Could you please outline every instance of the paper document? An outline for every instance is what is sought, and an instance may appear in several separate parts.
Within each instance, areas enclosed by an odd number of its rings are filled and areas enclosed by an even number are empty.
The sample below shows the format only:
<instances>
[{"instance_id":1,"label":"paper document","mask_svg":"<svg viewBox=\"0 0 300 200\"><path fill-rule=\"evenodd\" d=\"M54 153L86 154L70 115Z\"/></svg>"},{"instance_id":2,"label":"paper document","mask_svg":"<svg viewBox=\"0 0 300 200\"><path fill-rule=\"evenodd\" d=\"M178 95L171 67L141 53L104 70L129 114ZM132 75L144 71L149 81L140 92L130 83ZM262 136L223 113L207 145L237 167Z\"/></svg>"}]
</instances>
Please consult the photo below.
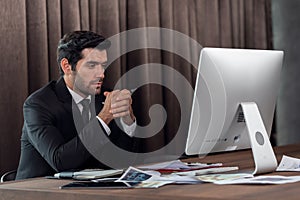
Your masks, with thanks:
<instances>
[{"instance_id":1,"label":"paper document","mask_svg":"<svg viewBox=\"0 0 300 200\"><path fill-rule=\"evenodd\" d=\"M126 171L117 181L118 182L123 182L131 184L132 183L139 183L132 186L135 188L157 188L164 185L173 183L174 184L192 184L201 183L203 182L194 177L184 176L180 176L175 174L163 175L159 175L161 174L156 172L150 171L144 171L133 167L129 167Z\"/></svg>"},{"instance_id":2,"label":"paper document","mask_svg":"<svg viewBox=\"0 0 300 200\"><path fill-rule=\"evenodd\" d=\"M118 182L139 182L146 181L146 180L151 178L153 175L144 171L137 169L133 167L129 167L125 172L117 181Z\"/></svg>"},{"instance_id":3,"label":"paper document","mask_svg":"<svg viewBox=\"0 0 300 200\"><path fill-rule=\"evenodd\" d=\"M216 181L213 183L218 184L223 184L221 185L228 184L281 184L292 183L300 181L300 176L279 176L273 175L275 176L259 176L252 178L245 178L230 180L226 180Z\"/></svg>"},{"instance_id":4,"label":"paper document","mask_svg":"<svg viewBox=\"0 0 300 200\"><path fill-rule=\"evenodd\" d=\"M174 174L180 175L183 176L194 176L208 174L212 174L225 172L237 170L240 169L236 166L234 167L219 167L204 169L195 170L184 172L175 172Z\"/></svg>"},{"instance_id":5,"label":"paper document","mask_svg":"<svg viewBox=\"0 0 300 200\"><path fill-rule=\"evenodd\" d=\"M211 174L196 176L198 179L204 182L210 182L214 183L220 181L232 181L237 179L246 178L253 178L253 176L252 174L242 173L237 173L235 174Z\"/></svg>"},{"instance_id":6,"label":"paper document","mask_svg":"<svg viewBox=\"0 0 300 200\"><path fill-rule=\"evenodd\" d=\"M203 163L186 163L179 160L175 160L173 161L164 162L158 163L145 165L139 166L137 168L145 170L145 169L152 170L156 170L160 172L165 172L165 173L169 172L182 171L187 171L206 168L218 167L222 166L222 163L215 163L211 164Z\"/></svg>"},{"instance_id":7,"label":"paper document","mask_svg":"<svg viewBox=\"0 0 300 200\"><path fill-rule=\"evenodd\" d=\"M289 156L283 155L282 159L278 167L277 167L276 171L300 171L300 159L291 157Z\"/></svg>"},{"instance_id":8,"label":"paper document","mask_svg":"<svg viewBox=\"0 0 300 200\"><path fill-rule=\"evenodd\" d=\"M130 185L135 188L157 188L167 184L173 183L173 181L171 180L159 181L160 173L154 172L149 172L143 171L133 167L129 167L125 172L116 182L122 182Z\"/></svg>"},{"instance_id":9,"label":"paper document","mask_svg":"<svg viewBox=\"0 0 300 200\"><path fill-rule=\"evenodd\" d=\"M155 176L150 179L153 181L170 181L177 184L193 184L202 183L202 181L201 181L195 177L191 176L182 176L175 174L170 174L168 175L163 175L159 177L155 177Z\"/></svg>"}]
</instances>

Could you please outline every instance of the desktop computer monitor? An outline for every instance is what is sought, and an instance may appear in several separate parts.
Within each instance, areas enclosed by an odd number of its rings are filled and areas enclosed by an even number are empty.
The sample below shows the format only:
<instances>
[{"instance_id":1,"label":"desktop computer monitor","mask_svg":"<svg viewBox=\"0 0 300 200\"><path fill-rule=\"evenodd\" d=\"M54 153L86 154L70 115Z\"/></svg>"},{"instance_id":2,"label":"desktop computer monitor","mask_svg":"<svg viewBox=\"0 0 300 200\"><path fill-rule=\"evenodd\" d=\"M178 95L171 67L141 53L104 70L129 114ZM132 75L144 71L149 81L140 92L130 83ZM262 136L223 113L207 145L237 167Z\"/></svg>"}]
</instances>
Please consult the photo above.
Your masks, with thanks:
<instances>
[{"instance_id":1,"label":"desktop computer monitor","mask_svg":"<svg viewBox=\"0 0 300 200\"><path fill-rule=\"evenodd\" d=\"M265 144L269 142L275 107L280 80L280 75L283 58L283 51L267 50L233 49L221 48L203 48L200 53L200 57L197 77L193 101L187 141L185 150L187 155L198 155L203 156L212 152L217 152L230 151L252 147L252 152L258 155L258 163L262 160L270 156L261 154L261 152L273 152L271 147ZM272 170L276 164L275 158L271 156L273 160L271 160ZM266 136L268 141L263 137Z\"/></svg>"}]
</instances>

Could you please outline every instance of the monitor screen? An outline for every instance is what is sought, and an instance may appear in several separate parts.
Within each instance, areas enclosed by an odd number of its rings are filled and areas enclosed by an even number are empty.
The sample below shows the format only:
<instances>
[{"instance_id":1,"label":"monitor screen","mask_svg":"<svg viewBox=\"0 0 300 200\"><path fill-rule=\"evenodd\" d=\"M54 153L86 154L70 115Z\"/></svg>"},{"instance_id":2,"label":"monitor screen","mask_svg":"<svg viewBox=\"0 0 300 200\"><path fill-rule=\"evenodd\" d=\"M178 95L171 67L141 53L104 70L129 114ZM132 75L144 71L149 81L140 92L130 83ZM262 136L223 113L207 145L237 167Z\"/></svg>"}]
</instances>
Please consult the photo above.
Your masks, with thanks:
<instances>
[{"instance_id":1,"label":"monitor screen","mask_svg":"<svg viewBox=\"0 0 300 200\"><path fill-rule=\"evenodd\" d=\"M280 74L282 65L283 55L283 51L267 50L233 49L221 48L203 48L200 53L200 57L193 101L187 141L185 150L187 155L205 155L212 152L233 151L231 150L245 149L250 147L250 143L244 116L241 106L242 102L254 102L257 106L268 136L270 137L275 107L280 81Z\"/></svg>"}]
</instances>

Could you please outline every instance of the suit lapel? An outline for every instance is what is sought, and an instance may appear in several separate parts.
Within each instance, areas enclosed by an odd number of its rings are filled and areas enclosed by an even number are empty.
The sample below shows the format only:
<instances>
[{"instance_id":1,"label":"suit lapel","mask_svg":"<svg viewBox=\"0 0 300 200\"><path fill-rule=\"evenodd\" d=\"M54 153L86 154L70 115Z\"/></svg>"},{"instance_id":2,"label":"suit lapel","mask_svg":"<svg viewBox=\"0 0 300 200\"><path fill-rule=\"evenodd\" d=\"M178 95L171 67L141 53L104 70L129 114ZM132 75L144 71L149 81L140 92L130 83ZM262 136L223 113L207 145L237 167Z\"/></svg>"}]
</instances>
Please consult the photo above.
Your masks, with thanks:
<instances>
[{"instance_id":1,"label":"suit lapel","mask_svg":"<svg viewBox=\"0 0 300 200\"><path fill-rule=\"evenodd\" d=\"M78 107L74 101L67 87L63 78L64 77L60 77L57 82L56 85L56 93L58 98L62 103L64 108L73 118L74 123L77 130L79 133L81 129L82 131L83 126L83 122L80 111L79 111Z\"/></svg>"}]
</instances>

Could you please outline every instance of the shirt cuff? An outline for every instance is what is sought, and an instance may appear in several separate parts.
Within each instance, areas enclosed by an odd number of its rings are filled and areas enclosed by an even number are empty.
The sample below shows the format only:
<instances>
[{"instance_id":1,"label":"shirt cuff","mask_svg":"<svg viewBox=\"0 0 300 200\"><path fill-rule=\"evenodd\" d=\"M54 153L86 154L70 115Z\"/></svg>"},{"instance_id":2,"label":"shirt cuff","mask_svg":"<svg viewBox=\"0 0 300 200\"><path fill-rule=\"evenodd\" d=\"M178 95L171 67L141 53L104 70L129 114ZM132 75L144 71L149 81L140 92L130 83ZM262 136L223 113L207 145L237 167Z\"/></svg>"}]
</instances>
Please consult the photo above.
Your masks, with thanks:
<instances>
[{"instance_id":1,"label":"shirt cuff","mask_svg":"<svg viewBox=\"0 0 300 200\"><path fill-rule=\"evenodd\" d=\"M110 135L111 131L107 124L103 121L100 117L96 116L99 121L105 130L108 136Z\"/></svg>"},{"instance_id":2,"label":"shirt cuff","mask_svg":"<svg viewBox=\"0 0 300 200\"><path fill-rule=\"evenodd\" d=\"M130 125L128 125L124 122L122 118L121 119L120 121L125 133L129 136L132 137L134 135L134 131L135 131L137 125L136 120Z\"/></svg>"}]
</instances>

